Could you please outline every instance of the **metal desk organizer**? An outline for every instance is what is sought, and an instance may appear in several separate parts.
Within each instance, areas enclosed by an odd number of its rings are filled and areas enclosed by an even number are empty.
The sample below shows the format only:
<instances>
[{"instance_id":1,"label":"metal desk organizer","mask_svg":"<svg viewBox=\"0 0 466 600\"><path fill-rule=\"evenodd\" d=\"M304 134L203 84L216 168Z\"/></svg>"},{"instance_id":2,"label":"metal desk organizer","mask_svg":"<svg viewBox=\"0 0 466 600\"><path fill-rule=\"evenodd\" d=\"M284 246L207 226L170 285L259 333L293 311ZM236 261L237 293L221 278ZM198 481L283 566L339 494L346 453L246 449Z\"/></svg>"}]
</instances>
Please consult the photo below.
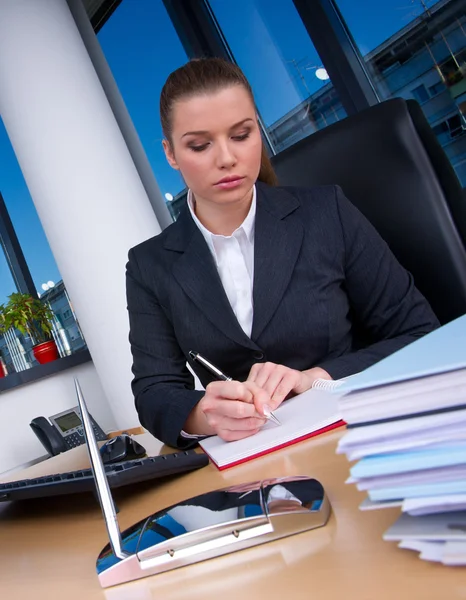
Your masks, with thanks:
<instances>
[{"instance_id":1,"label":"metal desk organizer","mask_svg":"<svg viewBox=\"0 0 466 600\"><path fill-rule=\"evenodd\" d=\"M179 503L156 513L134 525L122 534L122 548L129 555L119 560L108 543L97 559L97 570L101 586L107 587L187 565L312 529L325 525L329 518L330 506L322 486L318 481L305 477L290 477L246 484L210 492Z\"/></svg>"},{"instance_id":2,"label":"metal desk organizer","mask_svg":"<svg viewBox=\"0 0 466 600\"><path fill-rule=\"evenodd\" d=\"M110 541L97 558L97 574L102 587L108 587L223 555L291 535L321 527L327 523L330 513L330 504L322 485L316 480L306 476L278 478L238 485L196 496L157 512L139 522L120 534L114 506L87 410L78 382L75 380L77 394L92 467L96 482L97 489Z\"/></svg>"}]
</instances>

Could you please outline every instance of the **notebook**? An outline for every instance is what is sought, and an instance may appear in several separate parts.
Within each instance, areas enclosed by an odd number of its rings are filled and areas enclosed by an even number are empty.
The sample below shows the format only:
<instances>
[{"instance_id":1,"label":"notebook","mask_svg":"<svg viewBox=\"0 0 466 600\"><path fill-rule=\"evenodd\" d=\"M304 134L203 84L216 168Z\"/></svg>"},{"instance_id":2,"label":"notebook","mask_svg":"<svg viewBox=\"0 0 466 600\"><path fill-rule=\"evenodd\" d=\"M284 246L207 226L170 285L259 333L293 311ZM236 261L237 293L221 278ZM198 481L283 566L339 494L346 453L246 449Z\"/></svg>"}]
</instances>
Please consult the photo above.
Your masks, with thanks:
<instances>
[{"instance_id":1,"label":"notebook","mask_svg":"<svg viewBox=\"0 0 466 600\"><path fill-rule=\"evenodd\" d=\"M368 426L351 430L339 441L337 453L346 453L349 460L357 460L366 456L419 448L444 442L446 440L466 440L466 409L459 411L454 411L428 416L421 416L417 418L405 419L388 423Z\"/></svg>"},{"instance_id":2,"label":"notebook","mask_svg":"<svg viewBox=\"0 0 466 600\"><path fill-rule=\"evenodd\" d=\"M419 553L419 558L426 561L441 563L445 547L448 543L435 541L434 542L426 541L413 540L403 540L398 544L398 548L416 551Z\"/></svg>"},{"instance_id":3,"label":"notebook","mask_svg":"<svg viewBox=\"0 0 466 600\"><path fill-rule=\"evenodd\" d=\"M388 541L413 540L438 541L451 541L466 542L466 512L457 511L459 512L452 512L414 517L404 512L395 523L384 533L384 539Z\"/></svg>"},{"instance_id":4,"label":"notebook","mask_svg":"<svg viewBox=\"0 0 466 600\"><path fill-rule=\"evenodd\" d=\"M311 389L283 403L274 413L280 421L281 425L276 425L269 421L264 426L257 434L241 440L230 442L225 442L217 436L212 436L201 441L200 445L220 470L233 466L325 432L345 424L338 413L337 397L318 389Z\"/></svg>"},{"instance_id":5,"label":"notebook","mask_svg":"<svg viewBox=\"0 0 466 600\"><path fill-rule=\"evenodd\" d=\"M357 489L361 491L389 487L395 485L411 485L431 483L432 481L439 482L445 482L461 480L466 481L466 465L454 465L449 467L431 468L403 473L398 473L390 475L361 478L361 479L350 477L346 480L346 483L356 483Z\"/></svg>"},{"instance_id":6,"label":"notebook","mask_svg":"<svg viewBox=\"0 0 466 600\"><path fill-rule=\"evenodd\" d=\"M441 448L420 450L415 452L411 451L405 452L396 452L384 455L376 455L363 458L349 469L351 476L357 479L402 473L419 470L464 464L466 464L466 442L452 442L450 445L447 440Z\"/></svg>"},{"instance_id":7,"label":"notebook","mask_svg":"<svg viewBox=\"0 0 466 600\"><path fill-rule=\"evenodd\" d=\"M312 385L312 389L317 389L329 392L335 392L351 378L356 376L352 375L345 378L340 379L336 380L330 380L319 378L315 380Z\"/></svg>"},{"instance_id":8,"label":"notebook","mask_svg":"<svg viewBox=\"0 0 466 600\"><path fill-rule=\"evenodd\" d=\"M412 499L408 499L403 502L402 511L414 516L423 516L421 515L458 511L466 511L466 494L452 494L450 495L437 496L417 497Z\"/></svg>"},{"instance_id":9,"label":"notebook","mask_svg":"<svg viewBox=\"0 0 466 600\"><path fill-rule=\"evenodd\" d=\"M404 500L425 497L431 495L441 496L442 495L449 495L466 494L466 481L464 479L455 481L434 483L432 482L422 485L417 484L413 486L399 486L391 488L386 487L367 491L371 501L384 501L404 499Z\"/></svg>"},{"instance_id":10,"label":"notebook","mask_svg":"<svg viewBox=\"0 0 466 600\"><path fill-rule=\"evenodd\" d=\"M395 420L388 423L369 425L365 427L357 428L348 431L345 435L339 442L337 452L342 453L351 452L368 444L388 442L400 438L408 440L413 436L418 434L431 432L456 424L466 424L466 408L465 410L448 412L435 415L414 417L409 419Z\"/></svg>"},{"instance_id":11,"label":"notebook","mask_svg":"<svg viewBox=\"0 0 466 600\"><path fill-rule=\"evenodd\" d=\"M338 392L346 394L370 388L447 372L466 368L466 315L463 315L406 346L353 377L347 379L342 385L337 388Z\"/></svg>"},{"instance_id":12,"label":"notebook","mask_svg":"<svg viewBox=\"0 0 466 600\"><path fill-rule=\"evenodd\" d=\"M390 419L398 417L423 413L456 407L460 408L466 405L466 368L458 370L397 383L390 385L363 390L349 395L341 399L341 407L342 418L351 425Z\"/></svg>"}]
</instances>

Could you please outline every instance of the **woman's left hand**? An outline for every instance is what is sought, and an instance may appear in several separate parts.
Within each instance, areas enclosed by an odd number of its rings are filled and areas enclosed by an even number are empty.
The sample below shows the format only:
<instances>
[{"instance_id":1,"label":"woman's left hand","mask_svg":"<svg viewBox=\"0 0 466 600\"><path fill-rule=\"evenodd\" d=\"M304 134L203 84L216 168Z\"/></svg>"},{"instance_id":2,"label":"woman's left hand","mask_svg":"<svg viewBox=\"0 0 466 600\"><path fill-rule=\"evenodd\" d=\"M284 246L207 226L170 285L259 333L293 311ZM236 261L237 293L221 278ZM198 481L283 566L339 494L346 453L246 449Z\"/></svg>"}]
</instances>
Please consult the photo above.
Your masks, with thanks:
<instances>
[{"instance_id":1,"label":"woman's left hand","mask_svg":"<svg viewBox=\"0 0 466 600\"><path fill-rule=\"evenodd\" d=\"M269 403L270 409L274 410L291 394L299 394L311 388L315 380L320 378L330 380L333 378L323 369L317 367L304 371L295 370L282 365L267 362L265 363L257 363L252 366L247 381L251 381L268 393L271 399Z\"/></svg>"}]
</instances>

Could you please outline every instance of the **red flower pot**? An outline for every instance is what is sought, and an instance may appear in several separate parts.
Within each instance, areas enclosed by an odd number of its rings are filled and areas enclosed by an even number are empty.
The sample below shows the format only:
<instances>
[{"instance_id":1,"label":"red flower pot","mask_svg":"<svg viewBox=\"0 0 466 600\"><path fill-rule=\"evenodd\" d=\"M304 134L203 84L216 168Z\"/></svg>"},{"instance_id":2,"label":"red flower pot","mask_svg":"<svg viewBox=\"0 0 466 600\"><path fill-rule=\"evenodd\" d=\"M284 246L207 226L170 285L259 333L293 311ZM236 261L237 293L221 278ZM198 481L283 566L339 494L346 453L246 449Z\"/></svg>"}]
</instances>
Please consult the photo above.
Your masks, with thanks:
<instances>
[{"instance_id":1,"label":"red flower pot","mask_svg":"<svg viewBox=\"0 0 466 600\"><path fill-rule=\"evenodd\" d=\"M56 344L54 340L49 340L51 341L44 342L33 347L33 353L36 359L40 364L44 364L50 362L59 358L58 350Z\"/></svg>"},{"instance_id":2,"label":"red flower pot","mask_svg":"<svg viewBox=\"0 0 466 600\"><path fill-rule=\"evenodd\" d=\"M0 378L1 378L5 377L5 373L2 362L0 360Z\"/></svg>"}]
</instances>

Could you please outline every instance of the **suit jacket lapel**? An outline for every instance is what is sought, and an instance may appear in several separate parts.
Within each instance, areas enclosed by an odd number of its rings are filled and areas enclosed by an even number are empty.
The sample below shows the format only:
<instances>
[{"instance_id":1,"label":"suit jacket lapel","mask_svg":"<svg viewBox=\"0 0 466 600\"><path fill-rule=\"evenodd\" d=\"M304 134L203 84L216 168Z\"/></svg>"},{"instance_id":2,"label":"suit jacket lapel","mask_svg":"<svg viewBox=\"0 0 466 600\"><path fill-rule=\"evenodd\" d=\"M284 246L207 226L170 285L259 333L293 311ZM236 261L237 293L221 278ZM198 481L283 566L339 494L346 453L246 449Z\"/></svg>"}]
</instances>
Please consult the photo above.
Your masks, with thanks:
<instances>
[{"instance_id":1,"label":"suit jacket lapel","mask_svg":"<svg viewBox=\"0 0 466 600\"><path fill-rule=\"evenodd\" d=\"M184 210L166 240L164 248L181 253L179 259L174 263L173 274L184 291L202 313L220 330L234 341L244 346L257 349L257 347L244 332L238 322L229 302L220 279L214 260L206 243L201 233L193 221L188 210Z\"/></svg>"},{"instance_id":2,"label":"suit jacket lapel","mask_svg":"<svg viewBox=\"0 0 466 600\"><path fill-rule=\"evenodd\" d=\"M302 223L292 214L300 205L298 200L286 190L273 188L257 184L257 201L254 248L255 257L253 299L254 305L254 313L251 339L257 340L276 310L285 292L291 278L301 247L304 233Z\"/></svg>"}]
</instances>

